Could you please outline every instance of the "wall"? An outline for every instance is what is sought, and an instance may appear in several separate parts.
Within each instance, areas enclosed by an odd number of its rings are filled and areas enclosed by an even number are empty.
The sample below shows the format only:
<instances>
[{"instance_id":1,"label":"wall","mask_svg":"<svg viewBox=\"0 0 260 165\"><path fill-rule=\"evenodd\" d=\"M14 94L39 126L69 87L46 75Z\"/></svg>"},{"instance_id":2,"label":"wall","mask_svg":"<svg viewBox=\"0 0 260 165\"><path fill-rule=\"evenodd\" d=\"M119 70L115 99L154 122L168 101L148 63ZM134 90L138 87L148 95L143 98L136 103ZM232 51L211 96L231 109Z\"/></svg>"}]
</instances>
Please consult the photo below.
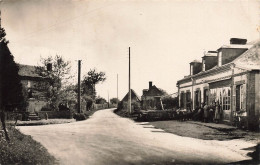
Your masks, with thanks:
<instances>
[{"instance_id":1,"label":"wall","mask_svg":"<svg viewBox=\"0 0 260 165\"><path fill-rule=\"evenodd\" d=\"M205 62L205 70L208 70L212 68L217 65L218 60L217 62L217 56L204 56Z\"/></svg>"},{"instance_id":2,"label":"wall","mask_svg":"<svg viewBox=\"0 0 260 165\"><path fill-rule=\"evenodd\" d=\"M42 107L43 107L47 105L47 101L42 101L34 99L29 99L28 102L28 106L26 111L29 112L37 112L41 111Z\"/></svg>"},{"instance_id":3,"label":"wall","mask_svg":"<svg viewBox=\"0 0 260 165\"><path fill-rule=\"evenodd\" d=\"M260 99L260 79L260 75L259 71L253 71L248 74L248 76L249 80L247 96L247 100L248 104L247 103L248 119L248 128L252 130L256 130L259 129L259 113L260 109L259 105Z\"/></svg>"},{"instance_id":4,"label":"wall","mask_svg":"<svg viewBox=\"0 0 260 165\"><path fill-rule=\"evenodd\" d=\"M222 65L226 64L232 61L246 51L248 49L241 49L235 48L237 49L231 48L222 48Z\"/></svg>"}]
</instances>

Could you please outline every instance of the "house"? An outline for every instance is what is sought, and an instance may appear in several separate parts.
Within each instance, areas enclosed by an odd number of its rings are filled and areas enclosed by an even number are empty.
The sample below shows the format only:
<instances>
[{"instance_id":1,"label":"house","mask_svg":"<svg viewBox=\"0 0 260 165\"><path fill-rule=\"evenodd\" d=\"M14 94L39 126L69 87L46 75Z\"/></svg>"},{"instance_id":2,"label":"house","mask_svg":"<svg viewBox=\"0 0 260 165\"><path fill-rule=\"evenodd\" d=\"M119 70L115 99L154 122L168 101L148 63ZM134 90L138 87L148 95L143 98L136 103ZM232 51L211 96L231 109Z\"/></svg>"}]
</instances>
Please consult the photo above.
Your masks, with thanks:
<instances>
[{"instance_id":1,"label":"house","mask_svg":"<svg viewBox=\"0 0 260 165\"><path fill-rule=\"evenodd\" d=\"M141 96L142 104L142 108L145 109L158 109L158 107L162 108L161 97L163 96L163 92L154 85L153 86L152 81L150 81L149 84L149 89L143 89L143 95Z\"/></svg>"},{"instance_id":2,"label":"house","mask_svg":"<svg viewBox=\"0 0 260 165\"><path fill-rule=\"evenodd\" d=\"M29 112L38 112L48 103L47 92L49 87L49 83L47 79L45 78L44 78L37 73L37 66L33 66L29 65L18 64L19 70L18 74L19 74L23 88L27 97L28 105L26 111Z\"/></svg>"},{"instance_id":3,"label":"house","mask_svg":"<svg viewBox=\"0 0 260 165\"><path fill-rule=\"evenodd\" d=\"M222 122L229 124L237 124L248 129L259 129L260 98L260 42L256 42L253 44L247 44L247 39L231 38L230 40L230 44L222 46L216 51L207 51L202 58L202 62L194 61L190 63L190 75L185 77L177 82L179 97L179 105L181 109L193 109L200 107L202 103L211 104L214 102L219 102L223 111Z\"/></svg>"},{"instance_id":4,"label":"house","mask_svg":"<svg viewBox=\"0 0 260 165\"><path fill-rule=\"evenodd\" d=\"M132 88L131 90L131 102L139 102L142 100L140 98ZM121 101L122 102L128 102L129 96L129 92L128 92Z\"/></svg>"}]
</instances>

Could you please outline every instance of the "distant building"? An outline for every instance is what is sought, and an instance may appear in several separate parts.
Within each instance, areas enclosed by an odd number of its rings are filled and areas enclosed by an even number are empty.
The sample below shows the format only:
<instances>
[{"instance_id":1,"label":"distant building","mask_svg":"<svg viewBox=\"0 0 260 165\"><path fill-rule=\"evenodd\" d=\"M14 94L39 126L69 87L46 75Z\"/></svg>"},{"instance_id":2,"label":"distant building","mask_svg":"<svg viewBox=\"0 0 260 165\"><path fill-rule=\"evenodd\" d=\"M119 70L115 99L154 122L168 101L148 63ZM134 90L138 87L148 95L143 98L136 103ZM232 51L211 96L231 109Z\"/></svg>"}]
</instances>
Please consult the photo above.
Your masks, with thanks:
<instances>
[{"instance_id":1,"label":"distant building","mask_svg":"<svg viewBox=\"0 0 260 165\"><path fill-rule=\"evenodd\" d=\"M150 81L149 84L149 89L143 89L143 95L141 96L142 104L142 108L147 109L157 109L157 107L161 107L162 106L161 103L161 97L163 96L163 92L154 85L153 86L152 81Z\"/></svg>"},{"instance_id":2,"label":"distant building","mask_svg":"<svg viewBox=\"0 0 260 165\"><path fill-rule=\"evenodd\" d=\"M207 51L202 58L202 62L196 61L190 63L190 75L185 77L177 82L179 97L179 105L181 109L194 109L198 107L203 103L210 104L214 102L219 102L223 112L222 121L230 124L237 123L249 129L257 129L259 126L260 100L260 41L252 45L247 44L247 39L231 38L230 41L230 45L221 46L217 51ZM239 119L239 121L235 120Z\"/></svg>"},{"instance_id":3,"label":"distant building","mask_svg":"<svg viewBox=\"0 0 260 165\"><path fill-rule=\"evenodd\" d=\"M21 81L23 87L26 95L28 99L27 100L29 104L26 110L28 112L37 112L41 110L43 106L44 106L48 103L47 92L49 87L49 83L47 79L45 78L44 78L37 73L37 67L35 66L18 64L19 70L18 74L19 74Z\"/></svg>"},{"instance_id":4,"label":"distant building","mask_svg":"<svg viewBox=\"0 0 260 165\"><path fill-rule=\"evenodd\" d=\"M131 102L139 102L142 100L140 98L132 88L131 90ZM121 101L124 102L128 102L129 96L129 92L128 92Z\"/></svg>"}]
</instances>

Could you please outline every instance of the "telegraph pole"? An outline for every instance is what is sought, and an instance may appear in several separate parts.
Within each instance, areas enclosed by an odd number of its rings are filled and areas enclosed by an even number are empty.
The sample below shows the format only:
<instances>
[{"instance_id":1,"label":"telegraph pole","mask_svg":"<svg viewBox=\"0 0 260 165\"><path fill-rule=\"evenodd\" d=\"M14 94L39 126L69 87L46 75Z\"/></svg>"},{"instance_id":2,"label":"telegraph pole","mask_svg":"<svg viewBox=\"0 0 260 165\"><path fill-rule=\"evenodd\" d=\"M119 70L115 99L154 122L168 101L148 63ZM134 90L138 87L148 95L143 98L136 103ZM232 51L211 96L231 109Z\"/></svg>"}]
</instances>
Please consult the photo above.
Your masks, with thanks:
<instances>
[{"instance_id":1,"label":"telegraph pole","mask_svg":"<svg viewBox=\"0 0 260 165\"><path fill-rule=\"evenodd\" d=\"M128 97L129 105L129 114L131 114L131 73L130 60L130 46L129 49L129 93Z\"/></svg>"},{"instance_id":2,"label":"telegraph pole","mask_svg":"<svg viewBox=\"0 0 260 165\"><path fill-rule=\"evenodd\" d=\"M117 101L118 99L118 73L117 75Z\"/></svg>"},{"instance_id":3,"label":"telegraph pole","mask_svg":"<svg viewBox=\"0 0 260 165\"><path fill-rule=\"evenodd\" d=\"M110 102L109 97L109 90L108 92L108 109L109 107Z\"/></svg>"},{"instance_id":4,"label":"telegraph pole","mask_svg":"<svg viewBox=\"0 0 260 165\"><path fill-rule=\"evenodd\" d=\"M78 113L80 113L81 112L80 107L81 107L80 104L80 90L81 92L80 84L81 70L81 60L78 60Z\"/></svg>"}]
</instances>

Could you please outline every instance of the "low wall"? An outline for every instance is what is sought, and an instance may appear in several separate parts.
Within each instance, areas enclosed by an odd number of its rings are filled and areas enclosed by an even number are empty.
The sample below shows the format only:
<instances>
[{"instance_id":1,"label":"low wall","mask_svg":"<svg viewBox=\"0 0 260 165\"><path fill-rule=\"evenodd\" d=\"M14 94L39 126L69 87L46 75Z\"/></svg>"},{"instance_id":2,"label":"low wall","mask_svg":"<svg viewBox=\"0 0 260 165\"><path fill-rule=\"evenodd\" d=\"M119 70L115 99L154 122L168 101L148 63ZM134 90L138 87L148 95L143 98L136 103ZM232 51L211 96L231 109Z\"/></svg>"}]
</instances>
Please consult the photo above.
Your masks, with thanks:
<instances>
[{"instance_id":1,"label":"low wall","mask_svg":"<svg viewBox=\"0 0 260 165\"><path fill-rule=\"evenodd\" d=\"M62 118L71 119L72 117L73 116L71 111L39 111L41 112L37 112L38 116L42 119L45 119L46 115L46 113L48 114L48 118L50 119L57 118Z\"/></svg>"}]
</instances>

